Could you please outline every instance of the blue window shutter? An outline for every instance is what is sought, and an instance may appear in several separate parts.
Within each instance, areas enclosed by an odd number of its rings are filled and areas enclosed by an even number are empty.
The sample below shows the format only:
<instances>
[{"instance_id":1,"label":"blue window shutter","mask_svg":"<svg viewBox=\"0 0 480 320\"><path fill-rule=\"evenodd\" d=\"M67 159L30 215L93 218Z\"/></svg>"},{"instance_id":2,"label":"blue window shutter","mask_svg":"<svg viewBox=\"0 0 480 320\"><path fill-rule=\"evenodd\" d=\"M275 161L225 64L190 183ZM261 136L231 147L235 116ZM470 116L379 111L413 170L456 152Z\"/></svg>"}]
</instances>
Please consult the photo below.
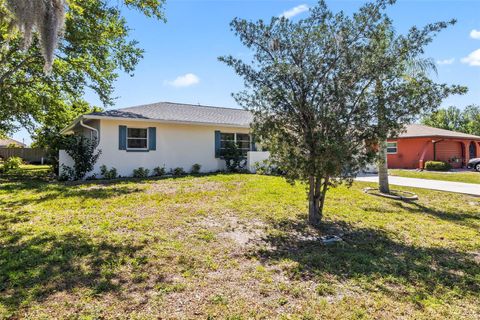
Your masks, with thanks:
<instances>
[{"instance_id":1,"label":"blue window shutter","mask_svg":"<svg viewBox=\"0 0 480 320\"><path fill-rule=\"evenodd\" d=\"M148 128L149 146L149 150L156 150L156 127L150 127Z\"/></svg>"},{"instance_id":2,"label":"blue window shutter","mask_svg":"<svg viewBox=\"0 0 480 320\"><path fill-rule=\"evenodd\" d=\"M121 125L119 127L119 150L126 150L127 129L127 127L122 125Z\"/></svg>"},{"instance_id":3,"label":"blue window shutter","mask_svg":"<svg viewBox=\"0 0 480 320\"><path fill-rule=\"evenodd\" d=\"M215 158L219 158L220 156L221 138L221 132L218 130L216 130L215 133Z\"/></svg>"},{"instance_id":4,"label":"blue window shutter","mask_svg":"<svg viewBox=\"0 0 480 320\"><path fill-rule=\"evenodd\" d=\"M251 135L251 142L250 151L257 151L255 140L255 136L253 135Z\"/></svg>"}]
</instances>

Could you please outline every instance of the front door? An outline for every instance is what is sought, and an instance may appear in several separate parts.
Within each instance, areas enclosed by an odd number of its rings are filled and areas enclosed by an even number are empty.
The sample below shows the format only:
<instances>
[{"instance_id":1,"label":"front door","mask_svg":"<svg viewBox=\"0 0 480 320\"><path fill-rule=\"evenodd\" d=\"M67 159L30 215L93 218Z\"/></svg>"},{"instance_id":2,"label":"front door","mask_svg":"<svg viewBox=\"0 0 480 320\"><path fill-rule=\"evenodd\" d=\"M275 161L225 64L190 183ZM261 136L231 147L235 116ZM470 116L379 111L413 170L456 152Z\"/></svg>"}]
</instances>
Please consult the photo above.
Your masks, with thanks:
<instances>
[{"instance_id":1,"label":"front door","mask_svg":"<svg viewBox=\"0 0 480 320\"><path fill-rule=\"evenodd\" d=\"M471 142L469 148L469 157L470 159L475 158L476 158L476 147L475 142Z\"/></svg>"}]
</instances>

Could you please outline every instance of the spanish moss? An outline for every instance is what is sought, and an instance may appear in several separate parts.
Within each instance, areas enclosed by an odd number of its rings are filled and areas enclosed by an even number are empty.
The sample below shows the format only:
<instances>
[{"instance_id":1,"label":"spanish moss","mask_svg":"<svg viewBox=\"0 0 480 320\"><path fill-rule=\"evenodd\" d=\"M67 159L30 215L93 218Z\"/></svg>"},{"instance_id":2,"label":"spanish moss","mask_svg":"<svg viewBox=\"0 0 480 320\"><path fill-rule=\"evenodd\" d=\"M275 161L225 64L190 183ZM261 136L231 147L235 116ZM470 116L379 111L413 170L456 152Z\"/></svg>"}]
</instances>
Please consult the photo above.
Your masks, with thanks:
<instances>
[{"instance_id":1,"label":"spanish moss","mask_svg":"<svg viewBox=\"0 0 480 320\"><path fill-rule=\"evenodd\" d=\"M42 53L45 60L45 72L49 72L52 67L54 56L54 51L56 48L64 25L65 13L65 0L7 0L8 7L15 17L14 24L23 34L24 42L24 48L26 49L31 46L33 33L35 30L38 32L41 44Z\"/></svg>"}]
</instances>

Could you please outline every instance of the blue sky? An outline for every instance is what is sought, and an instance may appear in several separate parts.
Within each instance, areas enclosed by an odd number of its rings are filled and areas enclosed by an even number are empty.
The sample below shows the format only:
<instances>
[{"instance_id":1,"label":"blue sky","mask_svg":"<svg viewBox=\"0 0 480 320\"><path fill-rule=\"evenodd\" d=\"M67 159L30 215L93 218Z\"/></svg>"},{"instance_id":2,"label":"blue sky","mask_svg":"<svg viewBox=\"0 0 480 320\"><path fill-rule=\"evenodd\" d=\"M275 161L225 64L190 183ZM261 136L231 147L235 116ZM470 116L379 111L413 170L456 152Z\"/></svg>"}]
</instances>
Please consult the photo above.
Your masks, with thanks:
<instances>
[{"instance_id":1,"label":"blue sky","mask_svg":"<svg viewBox=\"0 0 480 320\"><path fill-rule=\"evenodd\" d=\"M136 69L135 76L122 75L116 84L116 105L112 108L118 108L160 101L167 101L230 107L238 107L230 94L241 90L243 86L241 79L229 68L217 60L218 56L229 54L248 59L249 51L241 45L230 29L229 23L235 16L253 20L265 19L287 13L294 19L302 18L308 13L303 10L315 5L318 1L246 0L167 0L166 8L167 24L146 18L135 12L126 12L126 16L132 31L132 37L140 42L140 46L145 49L145 56ZM426 56L433 58L438 64L438 75L433 77L440 82L460 84L468 86L470 90L468 95L452 97L444 101L444 106L453 105L461 107L475 103L480 105L480 0L453 1L441 0L401 0L388 11L399 33L405 32L413 25L422 26L428 23L456 18L459 23L442 32L428 48ZM348 13L355 11L364 1L331 0L327 2L334 11L343 10ZM23 130L12 136L20 141L31 142L28 133ZM95 96L87 94L86 99L93 104L99 104Z\"/></svg>"}]
</instances>

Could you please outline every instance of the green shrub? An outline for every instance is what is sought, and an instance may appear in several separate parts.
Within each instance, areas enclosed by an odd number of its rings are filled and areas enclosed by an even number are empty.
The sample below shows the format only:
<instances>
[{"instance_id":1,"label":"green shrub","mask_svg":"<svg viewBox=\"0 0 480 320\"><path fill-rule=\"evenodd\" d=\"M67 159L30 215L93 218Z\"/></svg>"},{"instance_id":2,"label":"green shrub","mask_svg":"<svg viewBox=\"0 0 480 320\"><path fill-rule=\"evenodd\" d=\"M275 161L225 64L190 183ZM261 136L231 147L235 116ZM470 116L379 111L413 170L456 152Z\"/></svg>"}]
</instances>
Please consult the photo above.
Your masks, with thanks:
<instances>
[{"instance_id":1,"label":"green shrub","mask_svg":"<svg viewBox=\"0 0 480 320\"><path fill-rule=\"evenodd\" d=\"M104 179L116 179L118 176L117 169L113 167L109 170L106 165L102 165L100 168L100 172Z\"/></svg>"},{"instance_id":2,"label":"green shrub","mask_svg":"<svg viewBox=\"0 0 480 320\"><path fill-rule=\"evenodd\" d=\"M193 164L190 172L192 174L199 174L201 169L201 165L197 163L195 164Z\"/></svg>"},{"instance_id":3,"label":"green shrub","mask_svg":"<svg viewBox=\"0 0 480 320\"><path fill-rule=\"evenodd\" d=\"M9 158L4 162L3 169L4 172L8 172L18 170L23 163L23 160L19 157L14 156Z\"/></svg>"},{"instance_id":4,"label":"green shrub","mask_svg":"<svg viewBox=\"0 0 480 320\"><path fill-rule=\"evenodd\" d=\"M62 168L61 172L58 176L58 181L68 181L74 179L72 178L75 174L73 168L66 166L62 164Z\"/></svg>"},{"instance_id":5,"label":"green shrub","mask_svg":"<svg viewBox=\"0 0 480 320\"><path fill-rule=\"evenodd\" d=\"M153 168L154 176L160 177L165 175L166 173L165 167L161 167L160 166Z\"/></svg>"},{"instance_id":6,"label":"green shrub","mask_svg":"<svg viewBox=\"0 0 480 320\"><path fill-rule=\"evenodd\" d=\"M227 170L229 172L242 172L245 168L246 164L246 160L242 153L241 149L239 149L237 145L232 141L227 141L225 148L222 153L222 156L225 161Z\"/></svg>"},{"instance_id":7,"label":"green shrub","mask_svg":"<svg viewBox=\"0 0 480 320\"><path fill-rule=\"evenodd\" d=\"M65 152L73 159L74 163L72 168L66 166L62 163L62 177L59 177L60 180L80 180L84 178L88 172L92 171L102 151L96 149L97 144L95 139L90 139L80 135L73 135L65 138L64 145Z\"/></svg>"},{"instance_id":8,"label":"green shrub","mask_svg":"<svg viewBox=\"0 0 480 320\"><path fill-rule=\"evenodd\" d=\"M427 161L425 164L425 170L430 171L448 171L453 167L448 163L440 161Z\"/></svg>"},{"instance_id":9,"label":"green shrub","mask_svg":"<svg viewBox=\"0 0 480 320\"><path fill-rule=\"evenodd\" d=\"M175 176L181 176L186 174L183 168L181 167L177 167L172 170L172 175Z\"/></svg>"},{"instance_id":10,"label":"green shrub","mask_svg":"<svg viewBox=\"0 0 480 320\"><path fill-rule=\"evenodd\" d=\"M139 167L139 168L133 170L133 177L136 178L144 178L148 177L150 170L143 167Z\"/></svg>"}]
</instances>

